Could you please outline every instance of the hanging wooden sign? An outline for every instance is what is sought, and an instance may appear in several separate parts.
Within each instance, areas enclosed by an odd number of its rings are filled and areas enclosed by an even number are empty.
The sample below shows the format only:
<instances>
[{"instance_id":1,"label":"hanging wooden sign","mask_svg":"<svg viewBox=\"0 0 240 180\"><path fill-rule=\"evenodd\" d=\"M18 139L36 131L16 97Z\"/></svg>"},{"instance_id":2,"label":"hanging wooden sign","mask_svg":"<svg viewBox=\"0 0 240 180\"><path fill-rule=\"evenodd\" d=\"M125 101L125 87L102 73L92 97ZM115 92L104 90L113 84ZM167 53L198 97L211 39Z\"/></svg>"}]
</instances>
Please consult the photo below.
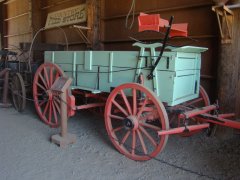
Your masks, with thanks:
<instances>
[{"instance_id":1,"label":"hanging wooden sign","mask_svg":"<svg viewBox=\"0 0 240 180\"><path fill-rule=\"evenodd\" d=\"M65 9L49 13L47 17L47 20L45 26L46 29L63 26L80 23L85 22L87 21L86 10L86 4L81 4L83 5L80 5Z\"/></svg>"}]
</instances>

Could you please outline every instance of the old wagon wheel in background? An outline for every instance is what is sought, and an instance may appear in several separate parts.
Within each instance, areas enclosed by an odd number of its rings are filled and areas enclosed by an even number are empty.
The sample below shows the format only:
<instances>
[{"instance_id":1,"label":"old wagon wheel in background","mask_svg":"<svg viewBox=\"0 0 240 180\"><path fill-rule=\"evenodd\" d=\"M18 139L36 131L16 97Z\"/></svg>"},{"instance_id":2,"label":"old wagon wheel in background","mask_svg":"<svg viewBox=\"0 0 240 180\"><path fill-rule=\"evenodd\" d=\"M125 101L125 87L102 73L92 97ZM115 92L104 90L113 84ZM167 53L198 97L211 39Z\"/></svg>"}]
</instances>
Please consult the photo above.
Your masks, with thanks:
<instances>
[{"instance_id":1,"label":"old wagon wheel in background","mask_svg":"<svg viewBox=\"0 0 240 180\"><path fill-rule=\"evenodd\" d=\"M25 109L26 105L26 91L24 81L20 73L14 73L13 77L12 75L11 88L13 104L15 108L18 112L22 112Z\"/></svg>"},{"instance_id":2,"label":"old wagon wheel in background","mask_svg":"<svg viewBox=\"0 0 240 180\"><path fill-rule=\"evenodd\" d=\"M59 126L60 116L60 101L59 97L51 93L50 89L53 84L57 78L64 75L64 73L59 66L56 65L51 63L43 63L37 70L34 77L33 86L33 95L35 107L38 114L42 121L52 127L57 127Z\"/></svg>"},{"instance_id":3,"label":"old wagon wheel in background","mask_svg":"<svg viewBox=\"0 0 240 180\"><path fill-rule=\"evenodd\" d=\"M142 85L134 83L128 83L119 86L114 89L109 96L105 108L105 124L108 135L111 141L114 145L119 151L130 159L143 161L144 160L148 160L154 157L164 148L167 141L168 137L167 135L159 137L157 132L160 130L165 130L169 128L168 119L167 114L163 105L151 91ZM141 94L141 96L137 95Z\"/></svg>"},{"instance_id":4,"label":"old wagon wheel in background","mask_svg":"<svg viewBox=\"0 0 240 180\"><path fill-rule=\"evenodd\" d=\"M210 105L210 101L208 95L205 90L202 86L200 86L199 95L199 97L190 101L188 101L182 104L181 105L186 108L186 110L192 109L199 108L203 107L208 106ZM190 125L199 124L201 123L198 119L197 117L193 117L188 120L188 124ZM202 130L195 130L197 131L185 132L179 135L186 137L193 135L201 131ZM178 126L183 126L183 125L180 119L178 121Z\"/></svg>"}]
</instances>

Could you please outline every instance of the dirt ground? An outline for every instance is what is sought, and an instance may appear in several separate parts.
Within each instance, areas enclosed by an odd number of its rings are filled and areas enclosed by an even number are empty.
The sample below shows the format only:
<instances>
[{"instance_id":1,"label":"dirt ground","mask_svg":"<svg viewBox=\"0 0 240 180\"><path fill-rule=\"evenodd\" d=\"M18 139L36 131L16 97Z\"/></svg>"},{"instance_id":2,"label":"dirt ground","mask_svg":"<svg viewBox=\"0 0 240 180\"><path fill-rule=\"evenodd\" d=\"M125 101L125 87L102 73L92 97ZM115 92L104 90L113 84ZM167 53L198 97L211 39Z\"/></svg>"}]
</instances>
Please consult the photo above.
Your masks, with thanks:
<instances>
[{"instance_id":1,"label":"dirt ground","mask_svg":"<svg viewBox=\"0 0 240 180\"><path fill-rule=\"evenodd\" d=\"M227 138L206 137L204 132L189 138L183 138L176 135L170 137L165 150L154 159L144 162L135 162L125 157L116 150L110 142L106 133L103 118L84 112L80 112L75 116L69 120L69 132L77 135L77 143L66 148L62 149L50 142L50 136L59 133L59 129L51 129L39 120L33 108L27 109L24 113L20 114L12 108L8 109L0 109L0 180L60 180L101 179L105 180L112 179L120 180L137 179L157 180L162 179L179 180L184 179L240 179L240 136L234 135Z\"/></svg>"}]
</instances>

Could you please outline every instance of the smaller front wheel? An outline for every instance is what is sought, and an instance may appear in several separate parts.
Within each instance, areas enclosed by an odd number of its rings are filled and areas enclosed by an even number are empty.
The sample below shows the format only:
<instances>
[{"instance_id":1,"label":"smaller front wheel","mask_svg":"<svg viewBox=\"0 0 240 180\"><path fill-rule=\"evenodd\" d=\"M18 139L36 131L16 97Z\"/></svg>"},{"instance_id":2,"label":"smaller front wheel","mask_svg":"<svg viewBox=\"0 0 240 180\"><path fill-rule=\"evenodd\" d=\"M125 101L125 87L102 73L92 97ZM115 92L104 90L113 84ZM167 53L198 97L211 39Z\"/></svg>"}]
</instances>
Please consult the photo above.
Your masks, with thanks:
<instances>
[{"instance_id":1,"label":"smaller front wheel","mask_svg":"<svg viewBox=\"0 0 240 180\"><path fill-rule=\"evenodd\" d=\"M15 73L12 78L11 85L12 98L14 107L18 112L22 112L25 108L26 104L26 91L24 81L20 73Z\"/></svg>"},{"instance_id":2,"label":"smaller front wheel","mask_svg":"<svg viewBox=\"0 0 240 180\"><path fill-rule=\"evenodd\" d=\"M43 63L38 69L35 74L33 84L33 96L36 110L38 114L42 121L51 127L58 127L60 122L60 101L59 97L52 93L51 88L54 83L59 77L64 76L64 72L62 71L58 65L50 63Z\"/></svg>"},{"instance_id":3,"label":"smaller front wheel","mask_svg":"<svg viewBox=\"0 0 240 180\"><path fill-rule=\"evenodd\" d=\"M162 103L158 100L154 93L142 85L134 83L128 83L119 86L114 89L110 94L106 103L105 110L105 124L108 135L115 148L130 159L141 161L148 160L154 157L163 150L165 146L168 139L167 135L159 137L157 131L169 129L169 124L167 114L165 108Z\"/></svg>"}]
</instances>

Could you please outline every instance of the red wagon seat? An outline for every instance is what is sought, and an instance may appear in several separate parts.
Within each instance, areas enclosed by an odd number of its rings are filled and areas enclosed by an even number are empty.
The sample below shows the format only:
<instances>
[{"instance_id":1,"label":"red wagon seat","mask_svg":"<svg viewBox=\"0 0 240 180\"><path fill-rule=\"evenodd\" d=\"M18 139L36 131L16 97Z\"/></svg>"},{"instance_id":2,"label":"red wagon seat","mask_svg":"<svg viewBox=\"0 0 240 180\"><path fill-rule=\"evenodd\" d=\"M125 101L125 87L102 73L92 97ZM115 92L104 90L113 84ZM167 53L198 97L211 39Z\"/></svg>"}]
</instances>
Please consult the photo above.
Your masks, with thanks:
<instances>
[{"instance_id":1,"label":"red wagon seat","mask_svg":"<svg viewBox=\"0 0 240 180\"><path fill-rule=\"evenodd\" d=\"M139 32L150 30L159 32L160 31L164 32L166 28L165 27L169 24L168 20L167 20L160 18L160 14L150 14L140 13L140 15L138 17L139 28ZM187 30L188 24L186 23L182 23L178 24L172 24L172 25L169 37L178 36L182 36L187 37L188 33Z\"/></svg>"}]
</instances>

